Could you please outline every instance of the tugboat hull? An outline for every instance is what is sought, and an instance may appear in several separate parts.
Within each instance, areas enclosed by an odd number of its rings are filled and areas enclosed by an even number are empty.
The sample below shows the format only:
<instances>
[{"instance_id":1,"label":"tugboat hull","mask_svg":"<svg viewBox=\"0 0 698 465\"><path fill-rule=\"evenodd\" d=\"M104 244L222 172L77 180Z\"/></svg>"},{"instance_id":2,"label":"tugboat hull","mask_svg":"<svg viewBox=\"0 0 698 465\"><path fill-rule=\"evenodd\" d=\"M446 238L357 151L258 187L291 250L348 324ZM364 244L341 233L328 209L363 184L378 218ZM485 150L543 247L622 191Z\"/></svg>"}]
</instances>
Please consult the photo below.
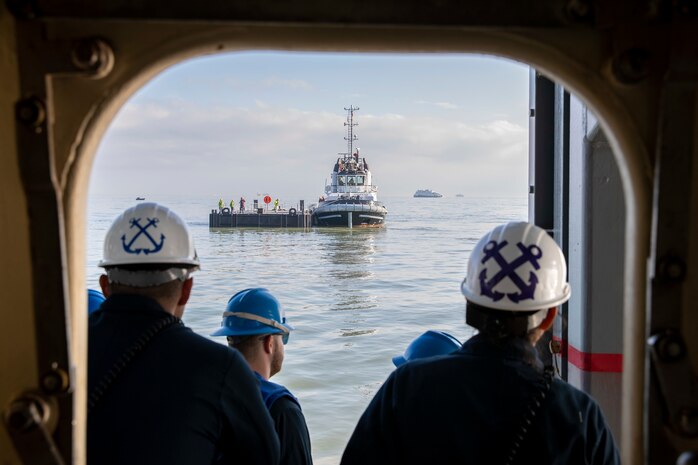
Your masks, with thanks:
<instances>
[{"instance_id":1,"label":"tugboat hull","mask_svg":"<svg viewBox=\"0 0 698 465\"><path fill-rule=\"evenodd\" d=\"M360 204L334 203L330 205L317 207L312 213L312 224L321 227L379 227L383 226L387 214L387 210L383 205L369 204Z\"/></svg>"}]
</instances>

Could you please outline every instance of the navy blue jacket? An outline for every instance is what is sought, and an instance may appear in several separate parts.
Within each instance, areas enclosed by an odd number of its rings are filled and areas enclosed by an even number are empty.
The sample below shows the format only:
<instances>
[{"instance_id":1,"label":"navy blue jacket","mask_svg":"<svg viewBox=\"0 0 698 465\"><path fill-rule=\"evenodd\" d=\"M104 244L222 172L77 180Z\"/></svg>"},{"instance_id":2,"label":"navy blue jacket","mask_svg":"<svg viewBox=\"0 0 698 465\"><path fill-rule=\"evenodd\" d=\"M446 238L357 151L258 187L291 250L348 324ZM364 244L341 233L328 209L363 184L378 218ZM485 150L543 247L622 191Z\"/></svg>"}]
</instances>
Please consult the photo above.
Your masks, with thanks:
<instances>
[{"instance_id":1,"label":"navy blue jacket","mask_svg":"<svg viewBox=\"0 0 698 465\"><path fill-rule=\"evenodd\" d=\"M260 374L254 372L260 384L260 388L265 405L269 409L281 446L281 465L312 465L311 444L308 429L299 402L286 387L264 379Z\"/></svg>"},{"instance_id":2,"label":"navy blue jacket","mask_svg":"<svg viewBox=\"0 0 698 465\"><path fill-rule=\"evenodd\" d=\"M377 393L358 423L343 455L341 465L450 463L471 464L504 464L531 399L543 387L541 370L535 368L537 360L533 348L523 340L517 344L496 344L478 335L465 343L461 349L449 355L409 362L394 371ZM615 442L598 405L586 394L560 380L555 379L517 454L517 463L614 465L620 462Z\"/></svg>"},{"instance_id":3,"label":"navy blue jacket","mask_svg":"<svg viewBox=\"0 0 698 465\"><path fill-rule=\"evenodd\" d=\"M129 364L88 415L87 462L94 465L123 464L162 464L174 465L224 463L249 464L277 464L279 459L279 445L270 416L262 400L256 379L239 352L201 337L182 325L176 325L164 330ZM89 366L88 381L90 392L120 355L153 324L168 315L155 301L145 297L115 294L105 301L100 310L89 316Z\"/></svg>"}]
</instances>

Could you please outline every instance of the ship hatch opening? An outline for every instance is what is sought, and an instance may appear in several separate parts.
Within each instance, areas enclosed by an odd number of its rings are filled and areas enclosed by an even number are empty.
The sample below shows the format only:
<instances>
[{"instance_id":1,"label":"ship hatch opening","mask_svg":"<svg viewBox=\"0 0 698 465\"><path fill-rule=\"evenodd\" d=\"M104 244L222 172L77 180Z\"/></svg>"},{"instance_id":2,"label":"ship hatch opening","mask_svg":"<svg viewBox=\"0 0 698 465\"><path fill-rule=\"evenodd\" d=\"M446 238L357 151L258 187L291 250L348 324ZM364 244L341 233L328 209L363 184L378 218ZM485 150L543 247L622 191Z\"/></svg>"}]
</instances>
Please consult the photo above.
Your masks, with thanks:
<instances>
[{"instance_id":1,"label":"ship hatch opening","mask_svg":"<svg viewBox=\"0 0 698 465\"><path fill-rule=\"evenodd\" d=\"M619 428L620 373L590 371L582 360L597 352L620 354L622 326L619 316L592 324L587 278L592 269L622 274L622 241L624 203L620 178L609 144L592 113L561 86L517 62L480 56L419 54L412 55L246 52L194 59L174 66L144 86L124 105L105 136L96 157L89 185L87 286L96 288L101 242L113 216L140 199L164 203L185 217L194 234L203 270L195 276L195 296L186 308L185 321L198 333L207 335L217 327L228 298L245 287L269 287L287 307L288 318L298 329L287 348L287 357L276 381L289 386L302 401L317 459L336 460L364 408L391 368L390 359L427 328L445 330L465 341L473 332L463 324L463 298L458 290L469 252L482 233L497 223L522 219L541 223L565 247L576 292L550 342L563 343L567 351L553 357L563 377L598 396L614 428ZM205 222L210 209L228 208L239 215L243 198L246 210L270 214L278 198L280 210L302 211L327 196L340 195L350 203L377 189L389 212L381 229L358 227L381 218L369 211L358 212L352 228L210 229ZM591 202L606 206L615 237L591 255L592 240L609 222L603 216L585 216L583 207ZM356 104L356 143L348 153L345 108ZM621 312L617 288L595 294L599 305L610 302ZM415 190L440 191L442 198L413 198ZM344 403L328 419L327 408L340 395ZM323 218L331 220L342 216L330 210ZM326 381L321 388L311 381L320 377Z\"/></svg>"}]
</instances>

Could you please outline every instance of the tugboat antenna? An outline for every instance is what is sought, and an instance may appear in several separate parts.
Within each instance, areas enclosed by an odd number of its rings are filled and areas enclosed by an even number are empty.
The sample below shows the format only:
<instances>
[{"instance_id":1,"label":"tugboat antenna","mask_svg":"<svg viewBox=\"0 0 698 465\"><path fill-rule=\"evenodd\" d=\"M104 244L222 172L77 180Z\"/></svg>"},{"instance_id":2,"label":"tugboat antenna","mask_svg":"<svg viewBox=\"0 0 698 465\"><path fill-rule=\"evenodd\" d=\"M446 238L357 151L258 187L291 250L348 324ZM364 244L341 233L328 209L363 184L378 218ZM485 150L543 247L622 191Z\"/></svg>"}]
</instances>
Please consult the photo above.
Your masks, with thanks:
<instances>
[{"instance_id":1,"label":"tugboat antenna","mask_svg":"<svg viewBox=\"0 0 698 465\"><path fill-rule=\"evenodd\" d=\"M347 131L348 135L344 139L348 141L348 153L345 153L344 156L345 160L353 156L353 142L359 138L353 133L353 127L359 124L353 122L353 117L354 111L360 110L360 108L351 106L348 108L344 108L348 113L347 118L347 122L343 123L347 127Z\"/></svg>"}]
</instances>

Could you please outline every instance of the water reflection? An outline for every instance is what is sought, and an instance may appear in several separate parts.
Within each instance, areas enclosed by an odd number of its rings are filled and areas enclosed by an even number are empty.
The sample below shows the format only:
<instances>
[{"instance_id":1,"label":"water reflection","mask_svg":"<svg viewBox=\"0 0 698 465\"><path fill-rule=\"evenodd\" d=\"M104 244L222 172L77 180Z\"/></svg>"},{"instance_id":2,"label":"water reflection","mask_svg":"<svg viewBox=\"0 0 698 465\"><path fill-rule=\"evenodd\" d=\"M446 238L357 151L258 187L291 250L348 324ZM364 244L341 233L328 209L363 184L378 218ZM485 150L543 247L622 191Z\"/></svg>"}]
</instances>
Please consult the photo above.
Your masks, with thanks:
<instances>
[{"instance_id":1,"label":"water reflection","mask_svg":"<svg viewBox=\"0 0 698 465\"><path fill-rule=\"evenodd\" d=\"M299 236L308 235L307 231L291 229L229 228L209 229L207 240L203 242L210 250L212 256L230 256L243 253L253 253L262 257L272 257L286 252L289 245L293 245Z\"/></svg>"},{"instance_id":2,"label":"water reflection","mask_svg":"<svg viewBox=\"0 0 698 465\"><path fill-rule=\"evenodd\" d=\"M373 263L376 252L376 236L385 232L381 229L358 229L354 230L342 229L319 229L315 232L324 239L322 250L324 256L328 259L331 264L339 266L331 268L338 278L343 279L342 270L351 270L368 273L362 277L370 278L370 269L362 265Z\"/></svg>"},{"instance_id":3,"label":"water reflection","mask_svg":"<svg viewBox=\"0 0 698 465\"><path fill-rule=\"evenodd\" d=\"M327 276L328 301L330 310L345 313L339 332L340 337L364 336L372 334L377 331L366 319L367 313L379 307L378 299L371 286L371 281L374 276L374 259L379 247L377 239L386 233L383 229L319 229L315 231L322 239L320 248L322 257L328 261ZM352 346L349 340L345 345Z\"/></svg>"}]
</instances>

